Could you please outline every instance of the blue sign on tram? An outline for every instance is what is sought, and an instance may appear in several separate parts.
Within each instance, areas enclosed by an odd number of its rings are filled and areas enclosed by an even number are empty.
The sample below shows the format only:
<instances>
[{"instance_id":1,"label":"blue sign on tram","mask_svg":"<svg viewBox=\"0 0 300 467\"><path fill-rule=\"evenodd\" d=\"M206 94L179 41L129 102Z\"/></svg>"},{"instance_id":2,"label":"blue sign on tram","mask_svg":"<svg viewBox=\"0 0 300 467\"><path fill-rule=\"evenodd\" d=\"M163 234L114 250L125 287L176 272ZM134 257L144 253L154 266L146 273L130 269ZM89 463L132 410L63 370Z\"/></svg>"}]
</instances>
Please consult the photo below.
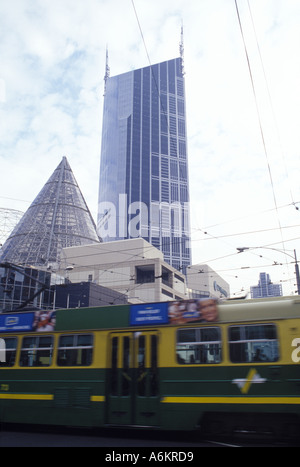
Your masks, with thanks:
<instances>
[{"instance_id":1,"label":"blue sign on tram","mask_svg":"<svg viewBox=\"0 0 300 467\"><path fill-rule=\"evenodd\" d=\"M14 314L0 314L0 332L18 332L31 331L33 326L34 313L18 313Z\"/></svg>"},{"instance_id":2,"label":"blue sign on tram","mask_svg":"<svg viewBox=\"0 0 300 467\"><path fill-rule=\"evenodd\" d=\"M161 303L132 305L130 309L130 325L149 325L168 324L168 303L163 302Z\"/></svg>"}]
</instances>

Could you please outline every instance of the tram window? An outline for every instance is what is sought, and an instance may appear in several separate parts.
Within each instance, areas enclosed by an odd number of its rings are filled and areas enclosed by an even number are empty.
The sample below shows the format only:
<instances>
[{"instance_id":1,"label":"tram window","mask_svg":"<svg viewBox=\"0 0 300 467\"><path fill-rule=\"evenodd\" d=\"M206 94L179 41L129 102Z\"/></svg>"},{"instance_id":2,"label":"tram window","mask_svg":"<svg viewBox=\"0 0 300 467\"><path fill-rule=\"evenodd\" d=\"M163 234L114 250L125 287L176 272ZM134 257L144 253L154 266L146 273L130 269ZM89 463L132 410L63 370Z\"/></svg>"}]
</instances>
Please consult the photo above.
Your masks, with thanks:
<instances>
[{"instance_id":1,"label":"tram window","mask_svg":"<svg viewBox=\"0 0 300 467\"><path fill-rule=\"evenodd\" d=\"M23 339L20 358L20 366L26 367L43 366L50 366L52 362L53 346L53 336L30 336L28 337L24 337Z\"/></svg>"},{"instance_id":2,"label":"tram window","mask_svg":"<svg viewBox=\"0 0 300 467\"><path fill-rule=\"evenodd\" d=\"M57 362L58 366L87 366L91 365L92 361L93 347L93 335L81 334L83 335L68 335L60 336L58 350Z\"/></svg>"},{"instance_id":3,"label":"tram window","mask_svg":"<svg viewBox=\"0 0 300 467\"><path fill-rule=\"evenodd\" d=\"M138 373L137 378L138 384L137 389L138 396L153 397L157 395L159 390L158 383L158 353L157 355L158 339L156 335L147 336L143 335L139 337L138 346Z\"/></svg>"},{"instance_id":4,"label":"tram window","mask_svg":"<svg viewBox=\"0 0 300 467\"><path fill-rule=\"evenodd\" d=\"M276 326L272 324L264 324L260 325L253 325L233 326L229 328L229 338L230 358L233 363L271 362L277 361L279 358L279 345L277 337Z\"/></svg>"},{"instance_id":5,"label":"tram window","mask_svg":"<svg viewBox=\"0 0 300 467\"><path fill-rule=\"evenodd\" d=\"M2 337L1 339L5 341L5 346L0 348L0 367L9 367L14 366L15 362L17 345L17 338L15 337Z\"/></svg>"},{"instance_id":6,"label":"tram window","mask_svg":"<svg viewBox=\"0 0 300 467\"><path fill-rule=\"evenodd\" d=\"M216 364L221 362L221 332L219 327L204 327L202 328L191 328L178 330L177 337L176 353L177 357L177 362L181 364Z\"/></svg>"}]
</instances>

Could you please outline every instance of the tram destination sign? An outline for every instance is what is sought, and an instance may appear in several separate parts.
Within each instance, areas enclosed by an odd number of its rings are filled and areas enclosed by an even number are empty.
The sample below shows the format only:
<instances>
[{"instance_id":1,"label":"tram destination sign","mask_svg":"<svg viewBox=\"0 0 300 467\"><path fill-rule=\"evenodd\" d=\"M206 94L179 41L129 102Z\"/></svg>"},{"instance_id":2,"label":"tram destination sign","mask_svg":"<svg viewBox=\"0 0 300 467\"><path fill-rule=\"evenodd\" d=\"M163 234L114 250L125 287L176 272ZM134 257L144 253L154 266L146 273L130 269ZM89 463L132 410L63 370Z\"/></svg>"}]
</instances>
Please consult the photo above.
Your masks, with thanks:
<instances>
[{"instance_id":1,"label":"tram destination sign","mask_svg":"<svg viewBox=\"0 0 300 467\"><path fill-rule=\"evenodd\" d=\"M145 304L131 305L130 310L130 325L153 325L164 324L168 323L168 303L162 302L163 303Z\"/></svg>"}]
</instances>

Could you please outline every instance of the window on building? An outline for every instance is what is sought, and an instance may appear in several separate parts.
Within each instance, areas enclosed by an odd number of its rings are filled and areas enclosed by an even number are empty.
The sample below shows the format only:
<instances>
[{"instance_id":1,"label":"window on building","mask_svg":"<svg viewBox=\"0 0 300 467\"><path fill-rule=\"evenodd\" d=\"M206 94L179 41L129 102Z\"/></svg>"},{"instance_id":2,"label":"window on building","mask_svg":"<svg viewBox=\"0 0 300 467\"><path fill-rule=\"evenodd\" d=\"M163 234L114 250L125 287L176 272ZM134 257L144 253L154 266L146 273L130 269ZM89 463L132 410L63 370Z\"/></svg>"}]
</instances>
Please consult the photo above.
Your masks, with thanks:
<instances>
[{"instance_id":1,"label":"window on building","mask_svg":"<svg viewBox=\"0 0 300 467\"><path fill-rule=\"evenodd\" d=\"M93 336L89 334L85 334L75 335L66 335L60 336L58 349L57 364L60 366L87 366L91 365L92 361L93 349Z\"/></svg>"},{"instance_id":2,"label":"window on building","mask_svg":"<svg viewBox=\"0 0 300 467\"><path fill-rule=\"evenodd\" d=\"M172 287L172 271L163 266L162 267L162 283L167 286Z\"/></svg>"},{"instance_id":3,"label":"window on building","mask_svg":"<svg viewBox=\"0 0 300 467\"><path fill-rule=\"evenodd\" d=\"M253 325L233 326L229 328L229 338L230 358L233 363L271 362L277 361L279 357L279 345L277 337L276 326L272 324L262 324L258 325Z\"/></svg>"},{"instance_id":4,"label":"window on building","mask_svg":"<svg viewBox=\"0 0 300 467\"><path fill-rule=\"evenodd\" d=\"M153 265L146 265L142 266L137 266L136 269L136 283L140 284L147 283L153 283L155 280L155 266Z\"/></svg>"},{"instance_id":5,"label":"window on building","mask_svg":"<svg viewBox=\"0 0 300 467\"><path fill-rule=\"evenodd\" d=\"M161 291L162 294L167 295L165 296L172 298L173 300L173 294L170 292L162 288Z\"/></svg>"},{"instance_id":6,"label":"window on building","mask_svg":"<svg viewBox=\"0 0 300 467\"><path fill-rule=\"evenodd\" d=\"M183 364L217 364L221 362L221 332L219 327L204 327L202 328L190 328L178 330L177 335L176 354L178 363Z\"/></svg>"},{"instance_id":7,"label":"window on building","mask_svg":"<svg viewBox=\"0 0 300 467\"><path fill-rule=\"evenodd\" d=\"M177 274L175 272L174 277L175 279L182 282L183 284L185 281L185 279Z\"/></svg>"}]
</instances>

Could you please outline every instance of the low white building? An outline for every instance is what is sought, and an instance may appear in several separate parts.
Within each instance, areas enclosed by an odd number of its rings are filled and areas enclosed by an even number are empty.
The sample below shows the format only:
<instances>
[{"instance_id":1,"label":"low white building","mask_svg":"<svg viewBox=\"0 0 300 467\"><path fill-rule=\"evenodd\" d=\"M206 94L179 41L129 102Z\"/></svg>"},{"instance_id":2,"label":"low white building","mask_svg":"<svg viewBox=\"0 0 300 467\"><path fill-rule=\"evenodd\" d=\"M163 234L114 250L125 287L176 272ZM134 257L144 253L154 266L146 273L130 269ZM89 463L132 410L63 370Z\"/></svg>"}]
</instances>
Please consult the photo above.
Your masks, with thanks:
<instances>
[{"instance_id":1,"label":"low white building","mask_svg":"<svg viewBox=\"0 0 300 467\"><path fill-rule=\"evenodd\" d=\"M127 295L130 303L137 303L170 301L189 298L187 292L185 276L165 262L162 252L143 239L139 238L125 240L65 248L61 251L60 274L64 274L71 282L78 282L91 281L95 283Z\"/></svg>"},{"instance_id":2,"label":"low white building","mask_svg":"<svg viewBox=\"0 0 300 467\"><path fill-rule=\"evenodd\" d=\"M230 287L228 283L212 269L208 265L204 264L199 264L197 265L189 266L187 269L187 276L186 280L190 298L202 298L206 297L217 298L221 298L225 299L230 297Z\"/></svg>"}]
</instances>

